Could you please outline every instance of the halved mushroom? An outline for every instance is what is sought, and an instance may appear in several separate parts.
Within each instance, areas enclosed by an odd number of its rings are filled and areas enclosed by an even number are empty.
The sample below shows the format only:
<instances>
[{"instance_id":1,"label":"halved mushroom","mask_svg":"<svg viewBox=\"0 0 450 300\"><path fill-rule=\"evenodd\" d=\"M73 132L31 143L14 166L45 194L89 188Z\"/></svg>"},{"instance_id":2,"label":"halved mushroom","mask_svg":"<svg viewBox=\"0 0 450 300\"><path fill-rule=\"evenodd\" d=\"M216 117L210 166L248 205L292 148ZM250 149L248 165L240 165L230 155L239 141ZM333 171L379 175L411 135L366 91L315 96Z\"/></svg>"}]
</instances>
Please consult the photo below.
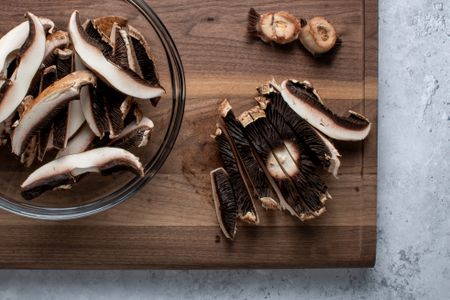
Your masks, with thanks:
<instances>
[{"instance_id":1,"label":"halved mushroom","mask_svg":"<svg viewBox=\"0 0 450 300\"><path fill-rule=\"evenodd\" d=\"M84 152L93 148L95 138L96 138L95 134L92 131L87 123L84 123L80 129L69 141L66 147L58 152L55 159L65 156Z\"/></svg>"},{"instance_id":2,"label":"halved mushroom","mask_svg":"<svg viewBox=\"0 0 450 300\"><path fill-rule=\"evenodd\" d=\"M28 12L29 24L30 28L28 36L19 53L19 63L11 78L2 87L0 93L0 122L1 122L8 118L17 108L26 95L34 76L39 69L44 56L45 48L45 32L40 20L34 15Z\"/></svg>"},{"instance_id":3,"label":"halved mushroom","mask_svg":"<svg viewBox=\"0 0 450 300\"><path fill-rule=\"evenodd\" d=\"M244 129L240 123L236 119L229 101L225 99L219 107L219 114L222 118L225 125L224 128L229 136L234 148L236 149L237 156L240 160L247 177L255 193L261 202L263 207L267 209L281 209L276 191L274 189L269 179L259 165L253 149L244 133Z\"/></svg>"},{"instance_id":4,"label":"halved mushroom","mask_svg":"<svg viewBox=\"0 0 450 300\"><path fill-rule=\"evenodd\" d=\"M222 167L214 170L210 173L212 189L212 193L215 207L216 215L221 229L225 237L231 240L234 239L237 229L238 204L228 175Z\"/></svg>"},{"instance_id":5,"label":"halved mushroom","mask_svg":"<svg viewBox=\"0 0 450 300\"><path fill-rule=\"evenodd\" d=\"M102 52L101 47L98 42L91 38L82 27L81 25L78 11L75 11L70 18L69 27L69 33L76 51L85 65L94 72L107 83L124 94L138 98L145 99L153 98L162 96L164 92L163 88L152 86L132 71L119 67L107 59Z\"/></svg>"},{"instance_id":6,"label":"halved mushroom","mask_svg":"<svg viewBox=\"0 0 450 300\"><path fill-rule=\"evenodd\" d=\"M22 154L25 146L31 136L49 124L54 116L59 112L59 108L63 107L72 100L79 97L80 88L87 85L96 85L96 78L90 71L77 71L56 82L43 91L38 97L33 100L29 109L25 111L18 125L14 131L12 138L12 151L17 155Z\"/></svg>"},{"instance_id":7,"label":"halved mushroom","mask_svg":"<svg viewBox=\"0 0 450 300\"><path fill-rule=\"evenodd\" d=\"M239 215L240 219L248 223L257 224L259 221L252 196L252 193L243 178L242 173L235 155L232 148L229 137L227 137L222 128L218 126L215 134L213 137L217 144L219 152L224 168L228 174L236 197L239 209Z\"/></svg>"},{"instance_id":8,"label":"halved mushroom","mask_svg":"<svg viewBox=\"0 0 450 300\"><path fill-rule=\"evenodd\" d=\"M313 92L314 88L307 82L300 82L293 80L286 80L279 86L272 82L273 87L280 92L284 100L294 112L304 119L314 127L326 135L337 140L350 141L359 141L365 139L369 134L371 127L370 121L365 117L353 111L349 111L349 116L345 117L338 116L334 113L322 103L318 101Z\"/></svg>"},{"instance_id":9,"label":"halved mushroom","mask_svg":"<svg viewBox=\"0 0 450 300\"><path fill-rule=\"evenodd\" d=\"M300 31L300 24L297 18L288 12L282 11L274 13L273 12L262 14L257 13L252 7L248 14L248 31L250 34L254 34L261 38L266 43L274 42L280 44L284 44L289 43L297 39Z\"/></svg>"},{"instance_id":10,"label":"halved mushroom","mask_svg":"<svg viewBox=\"0 0 450 300\"><path fill-rule=\"evenodd\" d=\"M339 153L332 143L319 133L307 122L295 113L283 100L280 93L273 92L261 97L257 97L256 99L261 108L265 110L267 118L274 126L275 128L284 127L286 124L295 136L295 140L304 144L312 158L320 164L336 177L340 166Z\"/></svg>"},{"instance_id":11,"label":"halved mushroom","mask_svg":"<svg viewBox=\"0 0 450 300\"><path fill-rule=\"evenodd\" d=\"M331 50L336 44L337 38L336 31L332 24L325 18L320 16L312 18L308 23L305 19L301 19L301 28L299 36L299 39L303 45L310 53L314 55L318 55L323 54Z\"/></svg>"},{"instance_id":12,"label":"halved mushroom","mask_svg":"<svg viewBox=\"0 0 450 300\"><path fill-rule=\"evenodd\" d=\"M143 117L141 121L137 124L133 122L126 126L122 131L117 137L110 141L109 146L117 147L121 148L128 149L132 147L142 147L146 146L148 142L154 127L154 123L150 119Z\"/></svg>"},{"instance_id":13,"label":"halved mushroom","mask_svg":"<svg viewBox=\"0 0 450 300\"><path fill-rule=\"evenodd\" d=\"M35 171L25 180L21 186L21 190L22 195L25 199L30 200L49 190L56 189L62 186L66 188L77 182L82 174L95 172L107 175L119 170L128 170L140 176L144 177L144 171L141 163L137 157L125 150L116 148L105 147L91 150L78 154L74 154L62 157L44 165Z\"/></svg>"}]
</instances>

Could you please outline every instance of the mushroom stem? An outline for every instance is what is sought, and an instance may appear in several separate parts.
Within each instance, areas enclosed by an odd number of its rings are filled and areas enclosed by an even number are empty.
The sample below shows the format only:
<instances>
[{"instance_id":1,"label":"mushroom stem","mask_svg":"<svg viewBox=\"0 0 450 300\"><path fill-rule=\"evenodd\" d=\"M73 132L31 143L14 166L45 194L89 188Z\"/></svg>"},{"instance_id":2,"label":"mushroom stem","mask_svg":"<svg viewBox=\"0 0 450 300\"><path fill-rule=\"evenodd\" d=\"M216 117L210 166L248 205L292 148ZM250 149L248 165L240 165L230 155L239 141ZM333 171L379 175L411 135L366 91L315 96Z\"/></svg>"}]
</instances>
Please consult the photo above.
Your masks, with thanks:
<instances>
[{"instance_id":1,"label":"mushroom stem","mask_svg":"<svg viewBox=\"0 0 450 300\"><path fill-rule=\"evenodd\" d=\"M303 45L310 53L314 55L318 55L323 54L331 50L336 44L337 38L335 29L330 22L323 17L315 17L308 22L302 18L301 23L302 26L299 35L299 39Z\"/></svg>"}]
</instances>

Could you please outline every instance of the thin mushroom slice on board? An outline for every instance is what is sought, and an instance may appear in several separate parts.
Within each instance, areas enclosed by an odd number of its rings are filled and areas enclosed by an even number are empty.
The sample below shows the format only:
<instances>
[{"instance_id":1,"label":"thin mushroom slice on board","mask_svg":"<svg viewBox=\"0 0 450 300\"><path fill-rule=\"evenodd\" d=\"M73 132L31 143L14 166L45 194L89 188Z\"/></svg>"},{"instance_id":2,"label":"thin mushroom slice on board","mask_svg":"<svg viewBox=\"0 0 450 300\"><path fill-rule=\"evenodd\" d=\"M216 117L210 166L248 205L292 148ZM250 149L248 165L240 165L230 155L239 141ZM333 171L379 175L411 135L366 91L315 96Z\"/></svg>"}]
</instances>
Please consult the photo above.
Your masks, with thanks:
<instances>
[{"instance_id":1,"label":"thin mushroom slice on board","mask_svg":"<svg viewBox=\"0 0 450 300\"><path fill-rule=\"evenodd\" d=\"M111 86L115 88L122 93L136 98L145 99L153 98L162 96L164 94L164 90L159 87L152 86L132 71L119 67L107 59L102 52L102 50L98 42L91 38L82 27L79 19L79 15L78 11L75 11L70 18L69 27L69 33L76 51L85 65Z\"/></svg>"},{"instance_id":2,"label":"thin mushroom slice on board","mask_svg":"<svg viewBox=\"0 0 450 300\"><path fill-rule=\"evenodd\" d=\"M35 75L38 71L41 65L42 60L44 56L45 46L45 32L43 27L38 18L32 14L28 12L29 23L30 29L28 38L22 47L19 54L19 63L11 78L2 87L0 93L0 122L2 122L12 115L23 99L26 96L31 83Z\"/></svg>"},{"instance_id":3,"label":"thin mushroom slice on board","mask_svg":"<svg viewBox=\"0 0 450 300\"><path fill-rule=\"evenodd\" d=\"M12 138L12 151L17 155L22 154L27 141L31 136L49 124L54 116L59 112L59 108L63 107L72 100L79 97L80 88L87 85L96 85L96 78L90 71L77 71L56 82L43 91L39 96L32 101L29 109L25 111L18 125L14 131Z\"/></svg>"},{"instance_id":4,"label":"thin mushroom slice on board","mask_svg":"<svg viewBox=\"0 0 450 300\"><path fill-rule=\"evenodd\" d=\"M300 82L293 80L285 80L280 86L273 84L274 88L280 92L285 102L290 106L292 110L318 130L329 137L337 140L348 141L360 141L365 139L370 132L371 124L367 118L353 111L349 111L349 116L346 117L338 116L322 103L318 101L313 92L314 88L307 82Z\"/></svg>"},{"instance_id":5,"label":"thin mushroom slice on board","mask_svg":"<svg viewBox=\"0 0 450 300\"><path fill-rule=\"evenodd\" d=\"M215 207L216 214L220 227L225 237L231 240L234 239L237 229L238 204L233 191L232 185L226 172L222 167L214 170L210 173L213 199Z\"/></svg>"},{"instance_id":6,"label":"thin mushroom slice on board","mask_svg":"<svg viewBox=\"0 0 450 300\"><path fill-rule=\"evenodd\" d=\"M141 163L137 157L125 150L116 148L105 147L91 150L78 154L74 154L62 157L46 164L35 171L25 180L21 186L21 194L25 199L30 200L49 190L56 189L60 187L66 188L77 182L84 173L100 173L104 175L108 175L119 170L127 170L132 172L139 176L144 176L144 171Z\"/></svg>"},{"instance_id":7,"label":"thin mushroom slice on board","mask_svg":"<svg viewBox=\"0 0 450 300\"><path fill-rule=\"evenodd\" d=\"M233 150L229 137L224 132L222 128L218 127L214 136L213 137L217 144L219 152L224 168L228 174L238 203L240 219L248 223L255 224L259 223L259 219L255 207L252 193L244 179L243 174Z\"/></svg>"},{"instance_id":8,"label":"thin mushroom slice on board","mask_svg":"<svg viewBox=\"0 0 450 300\"><path fill-rule=\"evenodd\" d=\"M272 184L262 168L260 166L258 162L253 149L245 134L244 129L240 123L237 120L232 110L231 105L228 100L224 100L219 107L219 114L223 121L225 130L226 130L237 152L247 176L256 194L261 202L263 207L267 209L281 209L279 197L274 189Z\"/></svg>"}]
</instances>

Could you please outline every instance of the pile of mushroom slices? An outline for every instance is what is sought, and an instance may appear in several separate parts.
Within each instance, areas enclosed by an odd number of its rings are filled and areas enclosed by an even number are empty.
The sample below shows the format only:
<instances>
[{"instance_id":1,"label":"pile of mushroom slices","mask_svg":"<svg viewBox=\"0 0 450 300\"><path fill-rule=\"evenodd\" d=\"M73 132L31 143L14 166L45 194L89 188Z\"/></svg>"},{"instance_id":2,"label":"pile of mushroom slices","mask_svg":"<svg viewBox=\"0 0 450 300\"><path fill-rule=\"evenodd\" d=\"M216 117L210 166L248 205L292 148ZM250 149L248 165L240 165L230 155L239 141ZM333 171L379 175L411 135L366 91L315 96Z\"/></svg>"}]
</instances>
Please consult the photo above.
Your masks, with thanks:
<instances>
[{"instance_id":1,"label":"pile of mushroom slices","mask_svg":"<svg viewBox=\"0 0 450 300\"><path fill-rule=\"evenodd\" d=\"M67 31L57 30L52 20L37 17L31 13L26 14L28 20L14 28L0 39L0 136L2 145L11 145L12 152L28 168L36 161L48 161L49 155L52 160L34 171L21 186L22 197L32 199L49 190L58 189L68 189L86 173L93 172L108 174L118 170L129 170L140 176L145 175L140 159L128 151L135 147L142 147L147 144L154 127L153 121L143 115L140 105L151 102L155 107L165 90L161 87L150 46L141 33L129 24L125 18L114 16L101 17L81 23L79 14L76 10L70 17Z\"/></svg>"},{"instance_id":2,"label":"pile of mushroom slices","mask_svg":"<svg viewBox=\"0 0 450 300\"><path fill-rule=\"evenodd\" d=\"M213 136L218 147L223 166L211 172L212 191L218 220L223 233L228 239L233 239L236 233L238 219L253 224L260 223L255 205L258 201L267 210L285 210L302 221L318 217L326 211L325 203L331 196L323 179L323 173L328 172L337 177L340 164L340 154L329 139L345 141L360 141L365 139L370 132L371 124L368 119L352 111L345 117L336 114L326 107L317 92L309 82L300 82L293 80L286 80L280 85L273 81L259 88L256 106L236 117L228 100L224 100L219 107L220 121Z\"/></svg>"}]
</instances>

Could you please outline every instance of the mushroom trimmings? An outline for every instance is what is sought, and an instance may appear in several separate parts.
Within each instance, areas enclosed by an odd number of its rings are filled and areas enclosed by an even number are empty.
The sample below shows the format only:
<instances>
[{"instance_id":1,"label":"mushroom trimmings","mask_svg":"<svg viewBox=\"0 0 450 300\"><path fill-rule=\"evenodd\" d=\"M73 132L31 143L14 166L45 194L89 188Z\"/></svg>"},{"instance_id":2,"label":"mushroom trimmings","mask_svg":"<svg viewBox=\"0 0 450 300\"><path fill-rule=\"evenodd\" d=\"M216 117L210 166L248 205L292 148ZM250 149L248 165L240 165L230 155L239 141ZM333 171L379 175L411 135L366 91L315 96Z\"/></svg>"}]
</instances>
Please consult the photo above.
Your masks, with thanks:
<instances>
[{"instance_id":1,"label":"mushroom trimmings","mask_svg":"<svg viewBox=\"0 0 450 300\"><path fill-rule=\"evenodd\" d=\"M26 169L41 164L22 184L22 196L29 201L47 191L67 189L84 177L84 173L97 172L105 175L122 170L132 171L139 176L144 176L144 170L138 158L130 152L148 144L155 126L152 120L145 116L141 106L145 104L155 106L166 92L160 82L155 59L149 41L134 27L130 25L127 19L119 16L107 16L81 21L78 11L74 11L68 21L67 31L56 27L52 20L26 13L27 21L13 28L0 39L0 146L9 147Z\"/></svg>"},{"instance_id":2,"label":"mushroom trimmings","mask_svg":"<svg viewBox=\"0 0 450 300\"><path fill-rule=\"evenodd\" d=\"M219 106L220 122L217 126L215 137L225 170L211 173L224 179L213 181L213 192L218 220L224 236L233 240L230 230L236 226L233 213L226 214L229 226L224 226L224 213L231 207L240 207L240 198L257 199L263 208L268 209L285 210L302 222L319 217L326 212L326 202L332 198L323 177L323 168L337 178L340 165L340 153L329 139L338 139L346 141L359 141L366 138L370 130L370 123L368 119L352 111L349 117L341 117L332 112L309 82L300 83L294 80L286 80L280 85L273 81L258 88L258 94L255 98L257 105L243 112L240 116L236 117L228 100L224 100ZM229 191L230 196L225 197L226 201L217 201L217 191Z\"/></svg>"}]
</instances>

